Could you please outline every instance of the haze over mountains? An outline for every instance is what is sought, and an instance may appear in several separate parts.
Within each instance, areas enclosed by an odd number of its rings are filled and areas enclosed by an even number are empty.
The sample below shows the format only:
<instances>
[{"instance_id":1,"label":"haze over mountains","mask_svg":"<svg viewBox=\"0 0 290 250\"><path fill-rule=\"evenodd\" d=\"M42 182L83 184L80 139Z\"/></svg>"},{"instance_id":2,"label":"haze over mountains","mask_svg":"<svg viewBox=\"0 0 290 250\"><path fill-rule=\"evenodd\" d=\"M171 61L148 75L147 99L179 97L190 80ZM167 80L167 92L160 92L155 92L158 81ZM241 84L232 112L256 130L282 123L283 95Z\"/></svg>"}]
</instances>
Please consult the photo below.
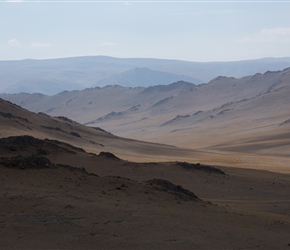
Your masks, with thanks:
<instances>
[{"instance_id":1,"label":"haze over mountains","mask_svg":"<svg viewBox=\"0 0 290 250\"><path fill-rule=\"evenodd\" d=\"M129 87L147 87L157 85L166 85L176 81L182 80L190 82L197 83L195 84L201 83L201 80L191 77L184 75L180 75L163 72L159 71L155 71L148 68L138 68L139 67L117 74L116 74L97 82L96 87L101 86L113 85L117 85Z\"/></svg>"},{"instance_id":2,"label":"haze over mountains","mask_svg":"<svg viewBox=\"0 0 290 250\"><path fill-rule=\"evenodd\" d=\"M193 83L205 83L218 76L241 77L257 73L263 73L269 70L281 70L290 66L290 58L269 58L254 60L230 62L214 62L204 63L174 60L154 59L125 59L101 56L92 56L90 57L83 57L41 60L0 61L0 93L40 93L48 95L53 95L63 91L79 90L97 86L102 87L108 85L121 85L125 87L146 87L158 84L169 84L173 82L181 80Z\"/></svg>"},{"instance_id":3,"label":"haze over mountains","mask_svg":"<svg viewBox=\"0 0 290 250\"><path fill-rule=\"evenodd\" d=\"M263 74L257 74L238 79L231 77L218 77L206 84L196 85L185 82L178 82L167 85L161 85L144 88L140 87L134 88L123 87L114 85L101 88L86 89L81 91L64 92L51 96L39 94L17 94L11 95L1 94L0 97L10 101L35 112L42 112L54 116L64 116L89 126L100 127L119 136L189 148L197 150L209 150L234 151L242 153L254 153L281 156L280 162L282 167L289 154L290 136L289 138L290 100L290 67L284 70L275 72L269 71ZM244 161L234 163L244 165Z\"/></svg>"}]
</instances>

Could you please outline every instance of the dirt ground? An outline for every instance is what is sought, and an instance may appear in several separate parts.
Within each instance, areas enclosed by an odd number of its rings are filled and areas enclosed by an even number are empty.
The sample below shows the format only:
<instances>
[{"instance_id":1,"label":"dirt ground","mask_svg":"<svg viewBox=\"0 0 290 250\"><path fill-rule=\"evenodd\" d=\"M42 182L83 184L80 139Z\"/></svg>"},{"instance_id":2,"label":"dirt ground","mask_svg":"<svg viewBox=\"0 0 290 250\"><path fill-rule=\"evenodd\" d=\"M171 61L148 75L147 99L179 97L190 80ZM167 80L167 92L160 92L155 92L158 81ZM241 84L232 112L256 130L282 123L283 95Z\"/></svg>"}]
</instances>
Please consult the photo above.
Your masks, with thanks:
<instances>
[{"instance_id":1,"label":"dirt ground","mask_svg":"<svg viewBox=\"0 0 290 250\"><path fill-rule=\"evenodd\" d=\"M7 249L290 249L290 175L256 170L221 167L217 168L201 164L186 164L178 162L152 163L137 163L121 160L108 153L98 155L90 154L66 144L48 141L30 139L23 144L1 140L0 167L0 249Z\"/></svg>"}]
</instances>

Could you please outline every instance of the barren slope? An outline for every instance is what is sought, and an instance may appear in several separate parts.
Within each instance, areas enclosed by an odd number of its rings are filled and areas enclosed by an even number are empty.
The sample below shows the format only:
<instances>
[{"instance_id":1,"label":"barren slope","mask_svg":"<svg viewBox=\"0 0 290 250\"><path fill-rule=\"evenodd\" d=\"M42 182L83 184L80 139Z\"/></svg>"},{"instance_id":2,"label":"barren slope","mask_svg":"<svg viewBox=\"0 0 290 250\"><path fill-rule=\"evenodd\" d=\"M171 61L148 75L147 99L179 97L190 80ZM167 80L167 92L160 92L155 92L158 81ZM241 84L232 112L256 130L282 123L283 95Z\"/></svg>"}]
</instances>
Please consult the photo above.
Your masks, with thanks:
<instances>
[{"instance_id":1,"label":"barren slope","mask_svg":"<svg viewBox=\"0 0 290 250\"><path fill-rule=\"evenodd\" d=\"M123 138L115 136L101 129L92 127L88 127L63 117L51 117L42 113L38 114L28 111L20 107L6 101L0 99L0 122L1 126L0 133L0 137L3 137L19 135L30 135L42 139L48 138L51 139L56 139L84 149L89 152L96 153L103 151L110 151L117 155L126 159L133 159L137 161L142 161L145 159L150 159L154 161L158 161L167 159L182 158L193 158L195 150L177 148L177 147L153 143L150 143Z\"/></svg>"},{"instance_id":2,"label":"barren slope","mask_svg":"<svg viewBox=\"0 0 290 250\"><path fill-rule=\"evenodd\" d=\"M40 111L59 116L64 115L90 126L98 126L120 136L158 143L163 143L193 149L197 151L179 151L174 157L184 157L191 161L200 160L212 164L264 169L275 171L289 172L290 141L289 137L290 101L290 68L281 71L271 72L245 77L240 79L223 77L219 77L206 84L197 86L184 82L179 82L164 86L157 86L146 88L126 88L119 86L110 86L103 88L89 89L82 91L66 92L50 97L37 94L31 95L24 94L18 95L1 95L5 98L33 110ZM150 148L139 150L134 146L135 152L150 154L161 155L165 152ZM118 149L115 153L120 153L131 160L132 154ZM155 160L154 156L146 159ZM143 155L139 160L145 159ZM138 158L137 153L133 157Z\"/></svg>"}]
</instances>

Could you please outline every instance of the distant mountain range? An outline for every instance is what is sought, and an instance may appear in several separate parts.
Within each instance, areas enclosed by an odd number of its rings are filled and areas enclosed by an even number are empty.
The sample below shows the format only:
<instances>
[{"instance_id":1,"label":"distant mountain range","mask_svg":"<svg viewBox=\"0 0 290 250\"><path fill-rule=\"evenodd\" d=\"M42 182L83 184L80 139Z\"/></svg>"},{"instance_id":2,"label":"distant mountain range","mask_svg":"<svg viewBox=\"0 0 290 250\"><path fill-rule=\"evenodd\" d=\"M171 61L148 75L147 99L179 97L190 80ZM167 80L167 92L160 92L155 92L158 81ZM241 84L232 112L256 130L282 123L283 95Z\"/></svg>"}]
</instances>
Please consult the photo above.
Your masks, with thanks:
<instances>
[{"instance_id":1,"label":"distant mountain range","mask_svg":"<svg viewBox=\"0 0 290 250\"><path fill-rule=\"evenodd\" d=\"M63 91L81 90L86 88L101 87L108 85L120 85L126 87L145 87L163 84L168 84L178 81L185 81L197 84L205 83L219 75L238 78L257 73L264 73L269 70L274 71L281 70L290 66L290 58L267 58L255 60L228 62L210 62L206 63L175 60L134 58L125 59L102 56L88 56L86 57L65 58L59 59L35 60L5 61L0 61L0 93L40 93L48 95L53 95Z\"/></svg>"},{"instance_id":2,"label":"distant mountain range","mask_svg":"<svg viewBox=\"0 0 290 250\"><path fill-rule=\"evenodd\" d=\"M241 78L225 77L218 77L206 84L197 85L182 81L177 82L167 85L159 85L148 87L125 87L114 85L98 88L87 89L80 91L67 91L51 96L40 94L1 94L0 97L35 112L42 112L54 116L65 116L86 125L100 127L119 136L192 148L202 148L250 151L258 151L286 155L289 150L289 143L290 98L290 68L280 71L269 71L263 74L259 73Z\"/></svg>"},{"instance_id":3,"label":"distant mountain range","mask_svg":"<svg viewBox=\"0 0 290 250\"><path fill-rule=\"evenodd\" d=\"M202 82L202 81L189 76L173 74L165 72L160 71L152 70L148 68L138 68L139 67L117 74L116 74L97 82L96 87L101 87L109 85L117 85L129 87L147 87L157 85L166 85L181 80L191 82L197 84Z\"/></svg>"}]
</instances>

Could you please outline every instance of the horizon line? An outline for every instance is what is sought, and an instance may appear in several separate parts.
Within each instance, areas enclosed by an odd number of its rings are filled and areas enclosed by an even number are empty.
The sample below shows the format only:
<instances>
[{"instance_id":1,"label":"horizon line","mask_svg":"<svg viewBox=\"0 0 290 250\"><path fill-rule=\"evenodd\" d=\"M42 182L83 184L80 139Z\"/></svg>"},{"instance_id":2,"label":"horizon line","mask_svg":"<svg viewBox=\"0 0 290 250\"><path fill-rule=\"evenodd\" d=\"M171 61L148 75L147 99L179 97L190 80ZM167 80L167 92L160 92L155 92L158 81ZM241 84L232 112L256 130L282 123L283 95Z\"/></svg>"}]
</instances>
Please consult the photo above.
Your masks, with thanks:
<instances>
[{"instance_id":1,"label":"horizon line","mask_svg":"<svg viewBox=\"0 0 290 250\"><path fill-rule=\"evenodd\" d=\"M40 59L34 58L12 59L3 59L5 60L0 59L0 62L17 61L24 61L33 60L37 61L52 60L71 59L75 58L94 57L103 57L119 59L136 59L155 60L159 60L178 61L190 62L203 63L217 63L222 62L220 63L232 62L251 61L267 59L290 59L290 56L280 57L267 56L263 57L248 59L225 60L215 60L203 61L182 59L170 58L166 58L146 57L120 57L105 55L83 55L79 56L70 56L62 57L44 58Z\"/></svg>"}]
</instances>

